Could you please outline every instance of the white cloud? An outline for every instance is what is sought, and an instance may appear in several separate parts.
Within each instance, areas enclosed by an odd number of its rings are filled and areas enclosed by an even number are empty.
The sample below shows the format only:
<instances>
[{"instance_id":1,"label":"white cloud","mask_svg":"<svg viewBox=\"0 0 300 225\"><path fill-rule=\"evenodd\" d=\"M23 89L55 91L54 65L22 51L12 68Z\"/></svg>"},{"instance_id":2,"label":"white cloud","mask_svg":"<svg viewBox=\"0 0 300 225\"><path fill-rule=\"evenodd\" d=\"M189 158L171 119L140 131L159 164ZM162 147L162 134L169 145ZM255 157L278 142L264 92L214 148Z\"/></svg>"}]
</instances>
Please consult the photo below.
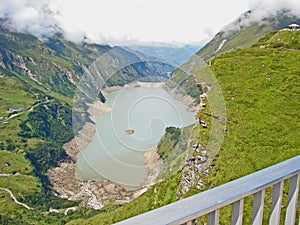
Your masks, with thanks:
<instances>
[{"instance_id":1,"label":"white cloud","mask_svg":"<svg viewBox=\"0 0 300 225\"><path fill-rule=\"evenodd\" d=\"M251 17L252 20L257 21L261 20L263 17L275 15L280 11L285 10L289 10L290 13L299 17L300 17L300 1L298 0L248 0L249 2L249 6L251 9L255 9L252 14Z\"/></svg>"},{"instance_id":2,"label":"white cloud","mask_svg":"<svg viewBox=\"0 0 300 225\"><path fill-rule=\"evenodd\" d=\"M249 2L249 7L252 8L258 9L257 11L261 13L263 15L273 14L277 12L276 11L284 9L286 9L290 10L292 14L299 16L300 16L300 1L298 0L248 0Z\"/></svg>"},{"instance_id":3,"label":"white cloud","mask_svg":"<svg viewBox=\"0 0 300 225\"><path fill-rule=\"evenodd\" d=\"M56 22L54 19L55 12L50 7L47 0L11 0L13 1L5 0L0 0L0 18L8 20L5 22L8 27L12 29L19 32L28 32L37 36L37 37L42 39L46 36L52 35L59 30Z\"/></svg>"},{"instance_id":4,"label":"white cloud","mask_svg":"<svg viewBox=\"0 0 300 225\"><path fill-rule=\"evenodd\" d=\"M91 42L115 44L123 44L137 40L144 41L161 41L168 42L172 41L185 42L200 41L211 37L223 27L235 19L244 12L254 7L259 6L259 15L272 12L279 8L291 8L295 11L299 10L299 0L264 0L260 1L256 0L187 0L183 1L161 0L88 0L0 0L0 18L6 18L10 22L9 26L17 31L28 32L35 35L40 38L52 35L61 28L65 37L72 41L79 42L86 36Z\"/></svg>"}]
</instances>

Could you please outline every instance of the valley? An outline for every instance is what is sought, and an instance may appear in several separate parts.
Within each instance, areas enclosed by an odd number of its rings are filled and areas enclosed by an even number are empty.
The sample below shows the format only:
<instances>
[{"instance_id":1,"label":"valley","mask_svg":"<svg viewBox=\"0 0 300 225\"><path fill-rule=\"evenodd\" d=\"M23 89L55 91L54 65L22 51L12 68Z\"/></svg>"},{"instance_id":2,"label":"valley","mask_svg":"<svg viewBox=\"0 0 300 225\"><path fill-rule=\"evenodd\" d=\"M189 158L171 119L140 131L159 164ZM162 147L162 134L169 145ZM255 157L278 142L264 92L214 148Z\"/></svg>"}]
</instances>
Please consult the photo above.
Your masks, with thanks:
<instances>
[{"instance_id":1,"label":"valley","mask_svg":"<svg viewBox=\"0 0 300 225\"><path fill-rule=\"evenodd\" d=\"M152 186L148 191L130 203L110 212L101 213L88 221L82 220L73 221L69 224L87 224L102 221L105 225L128 218L128 214L136 215L151 210L179 199L219 185L247 174L251 171L255 171L299 154L298 147L300 143L289 135L295 136L294 129L298 130L297 119L292 112L299 110L299 104L295 102L299 93L298 80L299 69L295 60L298 56L299 42L299 33L293 33L289 31L281 31L270 34L252 47L227 53L215 59L209 64L193 72L198 80L202 80L206 73L213 71L221 85L226 103L227 121L224 143L213 161L209 170L203 169L199 176L194 177L187 174L198 174L198 168L186 161L184 170L179 171L169 178ZM199 143L198 149L201 157L206 153L202 152L206 147L210 137L207 129L197 124L191 129L190 143ZM172 142L172 137L167 134L159 145L158 152L169 152L176 148ZM211 116L208 101L207 106L197 114L210 128L213 119ZM279 39L284 41L279 48L270 46L263 48L259 47L273 41L277 43ZM231 209L224 209L224 215L221 219L225 225ZM187 152L196 158L192 145ZM290 72L285 71L284 76L279 68L288 67ZM252 200L248 199L244 207L249 208ZM279 123L280 120L288 121L288 127L294 127L291 131L287 126L287 123ZM245 218L246 223L251 222L249 218ZM267 200L272 193L267 192ZM179 180L184 183L176 184ZM169 146L162 143L171 143ZM266 210L268 214L270 205ZM169 161L166 165L172 165ZM287 85L291 88L286 89ZM257 121L265 121L263 123Z\"/></svg>"},{"instance_id":2,"label":"valley","mask_svg":"<svg viewBox=\"0 0 300 225\"><path fill-rule=\"evenodd\" d=\"M126 48L84 43L78 45L66 40L59 34L44 42L29 34L12 32L2 27L0 31L0 119L0 224L111 224L209 189L300 154L299 147L299 85L300 31L279 30L286 27L292 22L300 20L284 13L273 19L266 18L264 25L253 23L237 31L220 33L184 64L177 68L163 60L152 61L153 57L130 51ZM196 116L196 123L179 129L177 125L166 127L164 135L156 145L143 154L148 177L141 187L135 190L128 190L116 183L105 180L81 180L76 177L76 165L78 154L88 146L96 131L96 125L92 118L97 115L108 113L111 109L106 101L107 94L123 89L142 88L163 88L187 106ZM220 223L228 224L230 209L225 209ZM252 199L247 199L244 206L246 213L251 203ZM266 201L270 201L271 193L266 191ZM8 109L22 109L19 113ZM266 205L266 215L271 207ZM297 211L299 216L300 206L298 202ZM245 219L245 223L251 223L250 219Z\"/></svg>"}]
</instances>

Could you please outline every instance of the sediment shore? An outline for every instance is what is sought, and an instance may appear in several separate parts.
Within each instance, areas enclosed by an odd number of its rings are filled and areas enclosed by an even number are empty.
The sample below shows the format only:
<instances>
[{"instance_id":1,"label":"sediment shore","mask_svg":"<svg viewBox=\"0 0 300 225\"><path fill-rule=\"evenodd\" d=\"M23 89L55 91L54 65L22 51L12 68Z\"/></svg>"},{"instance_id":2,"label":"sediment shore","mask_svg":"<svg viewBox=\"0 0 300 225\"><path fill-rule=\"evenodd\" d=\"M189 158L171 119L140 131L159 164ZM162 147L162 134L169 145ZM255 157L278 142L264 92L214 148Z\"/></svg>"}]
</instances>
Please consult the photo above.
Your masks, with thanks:
<instances>
[{"instance_id":1,"label":"sediment shore","mask_svg":"<svg viewBox=\"0 0 300 225\"><path fill-rule=\"evenodd\" d=\"M107 180L93 180L83 181L76 178L76 169L77 155L88 146L96 131L96 125L92 122L87 122L74 138L63 146L64 149L72 160L60 162L58 166L49 170L47 173L49 180L53 187L54 194L62 198L65 198L71 200L81 200L81 206L96 209L101 209L104 205L113 200L118 203L124 203L129 202L143 193L152 185L163 168L163 164L157 152L157 147L155 146L145 152L145 167L148 173L148 175L141 187L135 190L128 190L121 186ZM164 86L164 83L160 82L151 83L135 81L122 87L118 86L108 87L102 90L102 94L106 95L111 92L127 88L134 88L138 87L151 88L159 88ZM107 113L111 110L110 106L97 100L92 104L88 105L89 107L88 112L91 117Z\"/></svg>"},{"instance_id":2,"label":"sediment shore","mask_svg":"<svg viewBox=\"0 0 300 225\"><path fill-rule=\"evenodd\" d=\"M145 82L135 81L128 84L123 85L125 86L119 86L105 87L105 88L101 90L102 94L107 95L109 93L114 91L126 89L139 87L148 88L162 88L166 85L165 84L164 82Z\"/></svg>"}]
</instances>

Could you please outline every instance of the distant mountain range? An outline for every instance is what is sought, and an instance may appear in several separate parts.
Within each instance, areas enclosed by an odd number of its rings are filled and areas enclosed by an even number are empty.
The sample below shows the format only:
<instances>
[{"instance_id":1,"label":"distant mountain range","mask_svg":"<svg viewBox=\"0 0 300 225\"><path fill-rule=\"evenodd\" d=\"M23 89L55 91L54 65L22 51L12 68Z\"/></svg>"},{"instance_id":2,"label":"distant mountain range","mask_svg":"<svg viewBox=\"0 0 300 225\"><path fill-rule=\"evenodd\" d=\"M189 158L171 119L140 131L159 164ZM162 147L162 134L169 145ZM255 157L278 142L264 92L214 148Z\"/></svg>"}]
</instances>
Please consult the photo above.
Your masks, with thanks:
<instances>
[{"instance_id":1,"label":"distant mountain range","mask_svg":"<svg viewBox=\"0 0 300 225\"><path fill-rule=\"evenodd\" d=\"M129 48L140 52L146 55L165 60L169 61L172 64L179 66L186 62L188 59L202 47L200 44L188 44L180 45L176 44L154 43L144 43L127 46Z\"/></svg>"},{"instance_id":2,"label":"distant mountain range","mask_svg":"<svg viewBox=\"0 0 300 225\"><path fill-rule=\"evenodd\" d=\"M202 96L201 100L205 101L202 109L198 111L197 116L198 123L193 126L187 135L185 129L168 128L158 147L158 152L164 163L165 168L161 175L175 173L166 180L161 180L141 196L130 203L115 210L102 212L87 220L81 218L69 224L95 224L100 221L111 224L148 211L236 179L300 154L299 131L299 77L300 71L298 59L300 55L300 31L275 31L282 28L286 28L291 23L299 23L299 19L283 12L272 18L266 18L261 22L247 22L252 12L248 12L217 35L182 67L191 68L190 72L180 68L173 72L167 82L170 88L185 89L185 93L196 98L201 94L198 87L207 93ZM247 199L243 205L243 222L250 225L254 201ZM263 224L268 224L271 210L271 191L264 198L265 205L264 209ZM219 219L220 224L230 224L231 210L222 207ZM226 116L219 108L223 101L214 101L220 94L216 91L219 84L226 107ZM193 69L193 63L201 61L199 55L204 61L201 68ZM207 223L206 217L200 217L197 223L202 224ZM224 135L224 141L218 146L219 137L217 133ZM288 194L286 190L282 199L288 199ZM282 209L286 208L286 201L282 201ZM225 130L221 125L226 121Z\"/></svg>"},{"instance_id":3,"label":"distant mountain range","mask_svg":"<svg viewBox=\"0 0 300 225\"><path fill-rule=\"evenodd\" d=\"M66 96L72 97L82 76L89 68L92 63L102 57L106 57L106 62L103 61L101 65L101 77L105 82L104 86L121 85L137 80L159 80L166 79L171 72L175 70L175 66L167 63L160 59L156 60L139 52L135 52L129 49L118 47L111 47L107 45L87 44L78 45L66 40L58 34L44 42L40 41L32 35L27 34L10 32L2 27L0 30L0 69L3 73L18 77L23 82L29 84L33 84L46 92L53 93L57 93Z\"/></svg>"},{"instance_id":4,"label":"distant mountain range","mask_svg":"<svg viewBox=\"0 0 300 225\"><path fill-rule=\"evenodd\" d=\"M27 210L14 203L7 194L0 193L0 223L9 224L64 224L73 219L82 219L78 224L85 222L110 224L137 214L177 200L180 181L186 178L188 185L182 187L191 190L186 194L194 194L198 189L197 184L206 184L192 181L191 177L195 178L199 175L189 177L189 173L183 174L179 173L167 180L158 183L139 198L121 208L120 205L111 205L98 212L85 210L80 207L68 216L61 213L50 213L49 209L65 209L80 204L77 202L57 198L47 178L47 171L63 160L71 160L61 146L70 141L86 121L91 121L86 111L90 102L94 100L88 91L95 90L92 94L99 94L99 99L105 101L98 91L103 86L123 85L136 80L160 80L168 78L167 85L182 87L186 93L199 100L201 93L196 83L201 82L201 71L186 73L175 67L189 60L182 67L191 62L194 54L201 46L187 45L183 47L140 45L124 47L112 47L107 45L87 44L78 45L66 40L59 34L43 42L28 34L12 32L0 27L0 126L0 187L10 189L17 197L18 201L26 203L35 210ZM223 89L228 111L225 147L217 160L213 169L218 175L212 179L201 176L211 186L225 182L299 152L299 142L296 135L298 122L297 101L299 67L296 60L299 56L299 35L295 32L271 33L275 30L285 28L291 23L300 23L300 19L284 11L273 17L265 18L258 22L251 20L252 12L248 11L218 34L196 54L204 60L215 73ZM206 120L208 128L200 128L198 122L184 141L196 140L205 151L205 137L208 137L212 113L208 103L204 112L197 114L198 118ZM169 133L163 146L170 152L179 147L188 148L189 145L174 141L176 135ZM74 95L84 100L74 106ZM80 82L86 75L90 78L87 82ZM185 160L186 156L184 151L178 158ZM73 127L74 120L79 121L78 127ZM97 214L91 221L82 221ZM9 111L10 107L21 111ZM175 160L167 165L176 164ZM267 33L271 34L262 39Z\"/></svg>"}]
</instances>

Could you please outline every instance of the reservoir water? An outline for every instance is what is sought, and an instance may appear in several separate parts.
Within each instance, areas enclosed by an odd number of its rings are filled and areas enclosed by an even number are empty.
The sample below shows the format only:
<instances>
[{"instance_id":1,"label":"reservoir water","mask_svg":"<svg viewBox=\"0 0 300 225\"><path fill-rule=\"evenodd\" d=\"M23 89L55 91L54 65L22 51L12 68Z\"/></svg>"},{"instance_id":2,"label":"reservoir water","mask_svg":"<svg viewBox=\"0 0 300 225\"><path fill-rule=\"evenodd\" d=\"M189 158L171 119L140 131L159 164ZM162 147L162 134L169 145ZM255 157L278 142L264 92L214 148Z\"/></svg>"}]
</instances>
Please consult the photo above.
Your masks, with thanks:
<instances>
[{"instance_id":1,"label":"reservoir water","mask_svg":"<svg viewBox=\"0 0 300 225\"><path fill-rule=\"evenodd\" d=\"M90 179L107 179L127 187L136 187L141 185L147 176L147 172L144 167L144 154L146 150L157 144L165 132L165 128L169 126L182 127L195 123L195 112L190 112L186 111L187 106L181 102L176 100L162 88L147 88L139 87L137 88L125 89L109 93L106 97L108 103L112 108L112 112L97 116L93 118L96 123L96 132L92 140L86 149L80 152L78 156L76 176L81 179L87 180Z\"/></svg>"}]
</instances>

